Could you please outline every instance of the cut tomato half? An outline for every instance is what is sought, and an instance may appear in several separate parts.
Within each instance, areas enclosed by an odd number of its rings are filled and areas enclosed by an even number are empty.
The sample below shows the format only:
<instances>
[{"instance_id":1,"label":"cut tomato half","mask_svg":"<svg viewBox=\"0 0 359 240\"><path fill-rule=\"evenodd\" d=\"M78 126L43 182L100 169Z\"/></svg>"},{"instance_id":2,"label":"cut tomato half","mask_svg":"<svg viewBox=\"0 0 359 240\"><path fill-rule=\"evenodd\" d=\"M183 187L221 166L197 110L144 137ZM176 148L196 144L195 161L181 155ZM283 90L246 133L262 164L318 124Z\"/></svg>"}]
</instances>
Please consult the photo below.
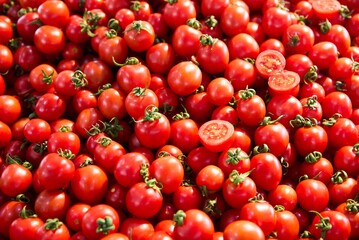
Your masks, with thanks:
<instances>
[{"instance_id":1,"label":"cut tomato half","mask_svg":"<svg viewBox=\"0 0 359 240\"><path fill-rule=\"evenodd\" d=\"M229 148L233 144L234 138L234 126L230 122L223 120L210 120L201 125L198 132L200 140L203 146L209 150L213 152L220 152L225 150Z\"/></svg>"},{"instance_id":2,"label":"cut tomato half","mask_svg":"<svg viewBox=\"0 0 359 240\"><path fill-rule=\"evenodd\" d=\"M285 68L286 60L282 53L278 51L269 49L263 51L259 53L255 61L255 65L258 72L262 77L267 78L272 75L278 72L281 72Z\"/></svg>"},{"instance_id":3,"label":"cut tomato half","mask_svg":"<svg viewBox=\"0 0 359 240\"><path fill-rule=\"evenodd\" d=\"M314 14L318 19L323 20L332 18L339 14L341 8L341 4L339 1L335 0L312 0L311 2Z\"/></svg>"},{"instance_id":4,"label":"cut tomato half","mask_svg":"<svg viewBox=\"0 0 359 240\"><path fill-rule=\"evenodd\" d=\"M299 84L300 82L300 75L295 72L287 70L285 70L272 75L271 75L268 80L268 90L270 95L273 96L281 94L287 94L295 96L297 96L300 88Z\"/></svg>"}]
</instances>

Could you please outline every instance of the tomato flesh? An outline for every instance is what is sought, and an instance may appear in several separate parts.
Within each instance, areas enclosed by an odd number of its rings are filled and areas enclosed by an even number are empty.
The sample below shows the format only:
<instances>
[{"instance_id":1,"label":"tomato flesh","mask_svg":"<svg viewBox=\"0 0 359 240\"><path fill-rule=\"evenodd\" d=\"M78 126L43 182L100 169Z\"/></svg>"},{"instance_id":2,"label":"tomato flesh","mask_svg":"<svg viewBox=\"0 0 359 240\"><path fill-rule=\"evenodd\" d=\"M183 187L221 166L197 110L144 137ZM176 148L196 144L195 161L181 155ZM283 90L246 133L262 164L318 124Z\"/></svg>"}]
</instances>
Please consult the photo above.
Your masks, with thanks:
<instances>
[{"instance_id":1,"label":"tomato flesh","mask_svg":"<svg viewBox=\"0 0 359 240\"><path fill-rule=\"evenodd\" d=\"M267 78L272 75L278 72L280 72L284 69L286 61L282 53L278 51L269 49L261 52L260 52L255 61L255 65L258 71L258 72L262 77Z\"/></svg>"},{"instance_id":2,"label":"tomato flesh","mask_svg":"<svg viewBox=\"0 0 359 240\"><path fill-rule=\"evenodd\" d=\"M230 122L223 120L210 120L202 125L199 129L199 135L201 143L212 152L219 152L224 150L230 147L234 140L234 127Z\"/></svg>"},{"instance_id":3,"label":"tomato flesh","mask_svg":"<svg viewBox=\"0 0 359 240\"><path fill-rule=\"evenodd\" d=\"M270 76L268 80L268 86L269 94L272 96L279 94L289 94L294 96L298 96L299 90L300 77L296 72L290 71L285 71L287 70L280 72L279 72Z\"/></svg>"}]
</instances>

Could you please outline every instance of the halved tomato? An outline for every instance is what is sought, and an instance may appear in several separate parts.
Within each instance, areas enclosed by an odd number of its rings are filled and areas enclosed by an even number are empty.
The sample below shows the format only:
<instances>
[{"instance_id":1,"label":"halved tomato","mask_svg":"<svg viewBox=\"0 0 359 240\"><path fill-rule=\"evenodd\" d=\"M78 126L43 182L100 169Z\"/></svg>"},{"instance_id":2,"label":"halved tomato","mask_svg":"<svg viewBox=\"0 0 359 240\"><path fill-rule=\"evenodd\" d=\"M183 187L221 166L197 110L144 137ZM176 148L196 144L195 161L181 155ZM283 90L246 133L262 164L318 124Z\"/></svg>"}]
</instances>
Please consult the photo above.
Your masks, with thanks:
<instances>
[{"instance_id":1,"label":"halved tomato","mask_svg":"<svg viewBox=\"0 0 359 240\"><path fill-rule=\"evenodd\" d=\"M286 60L282 53L276 50L269 49L263 51L259 53L255 61L255 67L257 68L258 72L262 77L267 78L272 75L276 73L281 72L285 68Z\"/></svg>"},{"instance_id":2,"label":"halved tomato","mask_svg":"<svg viewBox=\"0 0 359 240\"><path fill-rule=\"evenodd\" d=\"M270 76L268 80L268 90L270 95L272 96L282 94L289 94L295 96L297 96L299 92L300 86L299 87L300 79L300 75L295 72L287 70L284 70L284 71L276 73Z\"/></svg>"},{"instance_id":3,"label":"halved tomato","mask_svg":"<svg viewBox=\"0 0 359 240\"><path fill-rule=\"evenodd\" d=\"M200 141L204 147L213 152L219 152L223 151L227 149L231 146L233 142L235 137L234 132L234 126L230 122L223 120L209 120L201 125L198 132Z\"/></svg>"},{"instance_id":4,"label":"halved tomato","mask_svg":"<svg viewBox=\"0 0 359 240\"><path fill-rule=\"evenodd\" d=\"M341 8L341 4L339 1L335 0L311 0L312 8L313 8L313 12L318 19L323 20L332 18L339 14Z\"/></svg>"}]
</instances>

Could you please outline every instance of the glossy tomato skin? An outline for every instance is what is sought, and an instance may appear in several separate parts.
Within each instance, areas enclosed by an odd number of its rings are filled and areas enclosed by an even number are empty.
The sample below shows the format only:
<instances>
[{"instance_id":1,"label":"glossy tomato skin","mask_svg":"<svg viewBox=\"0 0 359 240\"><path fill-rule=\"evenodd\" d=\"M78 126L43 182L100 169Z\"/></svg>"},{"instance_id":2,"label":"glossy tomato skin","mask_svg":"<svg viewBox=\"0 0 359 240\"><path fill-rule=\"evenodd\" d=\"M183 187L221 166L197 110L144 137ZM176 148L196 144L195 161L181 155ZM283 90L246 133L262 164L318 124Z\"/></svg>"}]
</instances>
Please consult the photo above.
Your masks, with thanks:
<instances>
[{"instance_id":1,"label":"glossy tomato skin","mask_svg":"<svg viewBox=\"0 0 359 240\"><path fill-rule=\"evenodd\" d=\"M114 208L106 204L98 204L91 207L84 215L82 220L81 229L85 236L89 239L98 239L115 232L119 229L120 221L120 217ZM105 221L106 218L110 218L112 220L110 226L106 226L111 228L109 229L103 228L99 223L99 219Z\"/></svg>"},{"instance_id":2,"label":"glossy tomato skin","mask_svg":"<svg viewBox=\"0 0 359 240\"><path fill-rule=\"evenodd\" d=\"M339 237L344 239L348 239L350 235L351 230L351 226L349 221L346 216L342 213L335 211L331 210L327 210L319 213L321 217L330 219L329 223L330 223L332 227L325 233L325 238L329 240L333 240L338 238ZM321 229L319 228L315 228L315 223L316 225L319 221L320 218L317 214L314 218L310 227L310 230L313 235L313 236L317 238L321 236Z\"/></svg>"},{"instance_id":3,"label":"glossy tomato skin","mask_svg":"<svg viewBox=\"0 0 359 240\"><path fill-rule=\"evenodd\" d=\"M328 189L325 184L318 180L312 179L307 179L302 181L296 186L296 190L298 198L298 202L300 206L304 209L308 211L312 210L317 211L323 211L329 202L329 193Z\"/></svg>"},{"instance_id":4,"label":"glossy tomato skin","mask_svg":"<svg viewBox=\"0 0 359 240\"><path fill-rule=\"evenodd\" d=\"M256 183L257 187L269 191L275 189L279 184L282 178L282 167L277 157L271 153L261 153L254 155L251 159L251 169L255 169L251 173L251 177L254 181Z\"/></svg>"},{"instance_id":5,"label":"glossy tomato skin","mask_svg":"<svg viewBox=\"0 0 359 240\"><path fill-rule=\"evenodd\" d=\"M46 240L55 239L59 239L70 240L70 232L66 225L61 222L57 219L48 219L45 223L44 225L37 229L35 239L42 239ZM54 229L49 229L47 225L45 224L54 225L56 226L52 228Z\"/></svg>"},{"instance_id":6,"label":"glossy tomato skin","mask_svg":"<svg viewBox=\"0 0 359 240\"><path fill-rule=\"evenodd\" d=\"M180 0L174 3L166 3L163 10L164 19L166 23L171 29L175 29L179 26L185 24L188 19L195 18L197 15L195 4L191 1L187 0Z\"/></svg>"},{"instance_id":7,"label":"glossy tomato skin","mask_svg":"<svg viewBox=\"0 0 359 240\"><path fill-rule=\"evenodd\" d=\"M12 222L18 218L21 211L27 204L21 201L14 200L10 200L3 203L0 208L0 216L1 216L0 220L1 226L0 231L1 235L6 237L9 236L9 228Z\"/></svg>"},{"instance_id":8,"label":"glossy tomato skin","mask_svg":"<svg viewBox=\"0 0 359 240\"><path fill-rule=\"evenodd\" d=\"M354 239L358 237L359 237L359 225L357 220L359 216L358 213L359 212L353 211L349 208L349 210L348 211L347 206L350 204L344 203L343 203L341 204L335 208L335 210L345 215L348 219L350 223L351 227L350 239Z\"/></svg>"},{"instance_id":9,"label":"glossy tomato skin","mask_svg":"<svg viewBox=\"0 0 359 240\"><path fill-rule=\"evenodd\" d=\"M70 230L78 232L78 231L82 231L81 230L82 219L85 214L91 207L90 205L83 203L79 202L81 203L76 203L70 206L66 214L65 218L65 222L67 226Z\"/></svg>"},{"instance_id":10,"label":"glossy tomato skin","mask_svg":"<svg viewBox=\"0 0 359 240\"><path fill-rule=\"evenodd\" d=\"M23 218L21 217L14 220L11 224L9 230L9 238L12 239L20 239L18 238L27 239L34 239L36 235L36 231L45 223L40 219L41 218L29 216L31 217L27 217Z\"/></svg>"},{"instance_id":11,"label":"glossy tomato skin","mask_svg":"<svg viewBox=\"0 0 359 240\"><path fill-rule=\"evenodd\" d=\"M45 189L38 194L35 200L34 206L34 210L40 218L44 221L50 218L56 218L60 220L64 220L67 212L71 204L71 200L68 194L62 190L54 189L56 190L49 190Z\"/></svg>"},{"instance_id":12,"label":"glossy tomato skin","mask_svg":"<svg viewBox=\"0 0 359 240\"><path fill-rule=\"evenodd\" d=\"M265 236L263 232L259 226L251 221L243 220L236 220L226 226L223 233L224 238L230 240L246 238L251 239L251 238L260 240L264 240Z\"/></svg>"},{"instance_id":13,"label":"glossy tomato skin","mask_svg":"<svg viewBox=\"0 0 359 240\"><path fill-rule=\"evenodd\" d=\"M297 218L292 212L287 210L282 210L284 211L277 211L276 214L276 225L275 230L277 234L278 239L284 239L293 240L297 239L299 232L300 228L298 219Z\"/></svg>"},{"instance_id":14,"label":"glossy tomato skin","mask_svg":"<svg viewBox=\"0 0 359 240\"><path fill-rule=\"evenodd\" d=\"M208 215L202 211L197 209L191 209L184 212L185 217L182 223L176 224L174 230L173 235L175 239L186 239L190 238L194 240L196 239L207 240L211 239L214 232L214 226L212 221Z\"/></svg>"},{"instance_id":15,"label":"glossy tomato skin","mask_svg":"<svg viewBox=\"0 0 359 240\"><path fill-rule=\"evenodd\" d=\"M126 195L126 207L129 212L134 216L138 218L142 218L147 219L152 217L156 215L159 211L161 207L163 202L163 198L161 193L159 189L155 189L157 188L148 186L145 182L138 182L133 185L128 191Z\"/></svg>"},{"instance_id":16,"label":"glossy tomato skin","mask_svg":"<svg viewBox=\"0 0 359 240\"><path fill-rule=\"evenodd\" d=\"M47 54L57 54L61 52L65 45L65 35L63 31L59 28L54 26L48 25L43 25L36 30L34 36L34 41L35 45L42 53Z\"/></svg>"},{"instance_id":17,"label":"glossy tomato skin","mask_svg":"<svg viewBox=\"0 0 359 240\"><path fill-rule=\"evenodd\" d=\"M15 197L20 194L25 193L30 186L32 182L32 174L28 169L21 165L17 164L10 164L1 172L0 181L1 179L0 188L2 193L8 195L6 196Z\"/></svg>"},{"instance_id":18,"label":"glossy tomato skin","mask_svg":"<svg viewBox=\"0 0 359 240\"><path fill-rule=\"evenodd\" d=\"M294 134L294 137L293 142L298 154L302 156L306 156L311 153L315 151L322 153L326 150L329 141L329 137L327 133L323 127L319 125L315 125L317 126L307 127L302 127L296 130ZM311 143L309 144L303 144L305 143Z\"/></svg>"}]
</instances>

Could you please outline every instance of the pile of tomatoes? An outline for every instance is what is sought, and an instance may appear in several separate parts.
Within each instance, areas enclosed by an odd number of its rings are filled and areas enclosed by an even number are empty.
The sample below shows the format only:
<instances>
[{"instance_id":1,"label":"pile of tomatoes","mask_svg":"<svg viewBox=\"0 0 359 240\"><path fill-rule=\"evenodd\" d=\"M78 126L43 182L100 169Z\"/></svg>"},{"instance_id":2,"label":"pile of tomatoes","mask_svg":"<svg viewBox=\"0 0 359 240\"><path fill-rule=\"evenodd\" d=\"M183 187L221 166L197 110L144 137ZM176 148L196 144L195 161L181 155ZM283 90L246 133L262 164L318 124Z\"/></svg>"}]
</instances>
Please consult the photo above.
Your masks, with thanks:
<instances>
[{"instance_id":1,"label":"pile of tomatoes","mask_svg":"<svg viewBox=\"0 0 359 240\"><path fill-rule=\"evenodd\" d=\"M43 239L190 240L278 239L283 240L312 239L335 240L359 239L359 52L359 0L157 0L0 0L0 161L0 239Z\"/></svg>"}]
</instances>

